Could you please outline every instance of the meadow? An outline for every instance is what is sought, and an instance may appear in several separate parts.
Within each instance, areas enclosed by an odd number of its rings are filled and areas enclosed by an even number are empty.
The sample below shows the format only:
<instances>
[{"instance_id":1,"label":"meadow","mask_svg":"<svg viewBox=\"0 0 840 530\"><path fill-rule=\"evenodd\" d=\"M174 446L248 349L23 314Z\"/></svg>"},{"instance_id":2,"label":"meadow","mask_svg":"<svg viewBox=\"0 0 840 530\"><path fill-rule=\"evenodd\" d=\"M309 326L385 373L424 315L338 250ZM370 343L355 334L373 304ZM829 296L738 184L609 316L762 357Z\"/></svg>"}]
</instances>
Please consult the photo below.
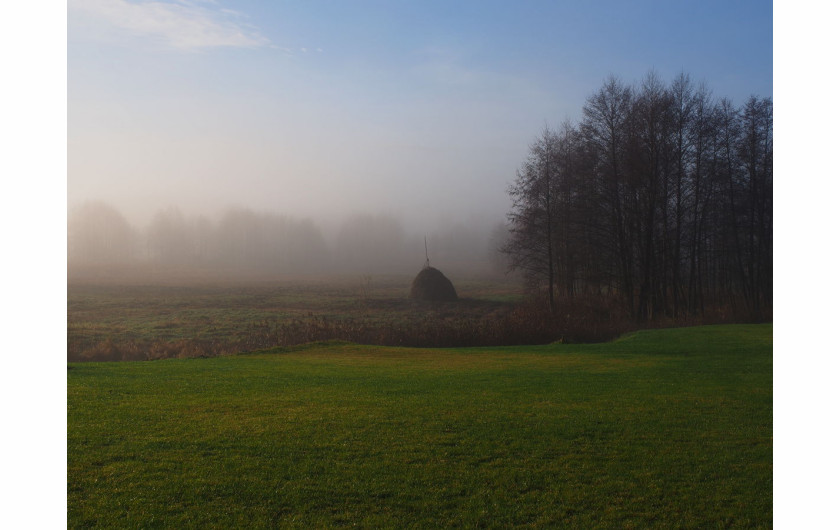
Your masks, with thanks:
<instances>
[{"instance_id":1,"label":"meadow","mask_svg":"<svg viewBox=\"0 0 840 530\"><path fill-rule=\"evenodd\" d=\"M226 356L127 363L68 363L67 499L69 528L110 527L304 528L353 526L401 528L473 527L664 528L755 528L772 527L772 324L715 326L637 331L608 343L436 349L371 346L332 341Z\"/></svg>"}]
</instances>

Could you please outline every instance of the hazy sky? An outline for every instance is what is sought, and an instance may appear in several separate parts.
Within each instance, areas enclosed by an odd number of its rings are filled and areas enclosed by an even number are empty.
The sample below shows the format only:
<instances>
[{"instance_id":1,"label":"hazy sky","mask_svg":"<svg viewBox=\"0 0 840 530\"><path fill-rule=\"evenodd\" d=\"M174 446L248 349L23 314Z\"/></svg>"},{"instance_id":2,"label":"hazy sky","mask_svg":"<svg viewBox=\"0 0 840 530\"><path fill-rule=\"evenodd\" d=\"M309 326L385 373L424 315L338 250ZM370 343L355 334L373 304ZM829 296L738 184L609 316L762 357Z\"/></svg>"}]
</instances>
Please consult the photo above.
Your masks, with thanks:
<instances>
[{"instance_id":1,"label":"hazy sky","mask_svg":"<svg viewBox=\"0 0 840 530\"><path fill-rule=\"evenodd\" d=\"M540 128L578 119L585 100L611 73L633 83L653 68L667 83L682 70L739 104L749 95L772 96L772 1L463 1L183 1L69 0L68 11L68 205L102 199L121 209L133 222L144 223L156 210L176 203L187 213L210 213L231 205L325 219L358 212L397 214L410 222L436 227L443 222L473 219L502 220L510 205L506 190Z\"/></svg>"}]
</instances>

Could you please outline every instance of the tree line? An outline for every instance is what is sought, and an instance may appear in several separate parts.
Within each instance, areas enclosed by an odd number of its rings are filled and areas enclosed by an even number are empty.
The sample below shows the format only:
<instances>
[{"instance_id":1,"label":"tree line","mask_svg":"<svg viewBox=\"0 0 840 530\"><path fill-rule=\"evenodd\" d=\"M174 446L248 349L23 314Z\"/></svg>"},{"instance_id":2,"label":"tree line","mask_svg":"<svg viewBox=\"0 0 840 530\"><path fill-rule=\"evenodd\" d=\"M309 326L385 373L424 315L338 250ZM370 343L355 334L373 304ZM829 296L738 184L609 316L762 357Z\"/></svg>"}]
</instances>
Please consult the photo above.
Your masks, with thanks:
<instances>
[{"instance_id":1,"label":"tree line","mask_svg":"<svg viewBox=\"0 0 840 530\"><path fill-rule=\"evenodd\" d=\"M312 219L294 217L271 212L259 212L246 208L232 208L212 219L205 216L186 216L176 206L159 210L145 227L136 228L113 206L100 202L88 202L73 209L68 218L68 264L71 272L96 268L112 270L141 269L195 269L266 274L309 274L332 273L373 274L383 273L414 274L422 267L425 258L423 235L409 233L397 217L389 215L360 214L349 216L338 226L333 237L327 237ZM491 233L489 227L454 225L445 230L427 234L433 247L435 260L466 273L487 269Z\"/></svg>"},{"instance_id":2,"label":"tree line","mask_svg":"<svg viewBox=\"0 0 840 530\"><path fill-rule=\"evenodd\" d=\"M533 143L509 190L513 205L508 217L510 236L502 251L508 255L512 269L522 271L532 287L544 292L552 312L563 301L589 296L618 298L629 316L641 322L664 316L678 318L721 310L765 319L772 310L772 256L773 100L752 96L737 109L727 97L715 98L705 84L693 82L687 74L679 74L669 85L653 72L633 86L611 76L585 102L579 123L568 122L555 129L546 127Z\"/></svg>"}]
</instances>

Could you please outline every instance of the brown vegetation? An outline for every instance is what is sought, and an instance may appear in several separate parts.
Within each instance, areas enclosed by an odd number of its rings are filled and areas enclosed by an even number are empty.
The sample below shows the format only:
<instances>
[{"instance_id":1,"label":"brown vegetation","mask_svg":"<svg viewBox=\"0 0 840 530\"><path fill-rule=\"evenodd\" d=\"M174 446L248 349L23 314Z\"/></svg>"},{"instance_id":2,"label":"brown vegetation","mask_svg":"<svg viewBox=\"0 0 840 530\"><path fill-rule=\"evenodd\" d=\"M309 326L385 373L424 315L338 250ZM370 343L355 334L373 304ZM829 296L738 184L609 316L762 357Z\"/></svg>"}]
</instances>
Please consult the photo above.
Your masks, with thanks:
<instances>
[{"instance_id":1,"label":"brown vegetation","mask_svg":"<svg viewBox=\"0 0 840 530\"><path fill-rule=\"evenodd\" d=\"M149 291L135 287L126 294L142 304L157 299L165 292L171 293L171 305L197 314L192 322L186 317L167 316L164 323L150 323L151 317L144 317L145 333L126 328L124 321L106 316L114 313L114 303L123 304L121 300L99 294L102 306L109 310L98 317L86 316L87 322L80 328L75 324L68 331L68 361L113 361L208 357L329 340L337 340L376 345L418 347L456 347L541 344L553 342L594 342L610 340L639 326L628 316L619 298L591 296L559 299L553 315L543 299L535 297L514 303L468 298L447 302L372 297L354 303L347 299L323 297L318 303L323 307L333 306L342 308L340 313L299 312L289 317L287 308L281 313L263 312L249 320L212 321L200 312L223 301L207 290L179 292L170 288ZM729 306L722 306L701 317L675 319L661 318L648 324L647 328L710 323L748 321L749 312L733 313ZM273 305L269 290L236 288L236 301L214 310L233 313L245 307L258 311L261 297L267 307ZM72 306L71 317L91 312L89 308ZM168 314L169 308L156 306L149 311ZM468 294L475 294L468 284L465 289ZM142 308L134 307L132 311L141 312ZM88 333L94 327L98 333ZM129 308L116 309L131 312Z\"/></svg>"}]
</instances>

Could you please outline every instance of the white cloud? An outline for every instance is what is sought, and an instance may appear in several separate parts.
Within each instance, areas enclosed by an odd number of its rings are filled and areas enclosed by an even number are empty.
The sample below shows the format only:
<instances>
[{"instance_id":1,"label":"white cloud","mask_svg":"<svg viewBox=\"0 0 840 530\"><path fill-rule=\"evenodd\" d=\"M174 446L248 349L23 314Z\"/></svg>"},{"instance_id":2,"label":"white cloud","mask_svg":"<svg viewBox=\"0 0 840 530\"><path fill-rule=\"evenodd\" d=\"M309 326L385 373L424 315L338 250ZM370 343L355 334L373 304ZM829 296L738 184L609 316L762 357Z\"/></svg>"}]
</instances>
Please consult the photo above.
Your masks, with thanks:
<instances>
[{"instance_id":1,"label":"white cloud","mask_svg":"<svg viewBox=\"0 0 840 530\"><path fill-rule=\"evenodd\" d=\"M88 17L88 22L103 23L123 34L155 40L169 47L181 50L196 50L219 47L257 47L270 45L270 41L253 28L242 22L243 16L235 11L218 8L214 2L196 2L182 1L175 3L156 1L130 2L126 0L69 0L68 5L70 12Z\"/></svg>"}]
</instances>

